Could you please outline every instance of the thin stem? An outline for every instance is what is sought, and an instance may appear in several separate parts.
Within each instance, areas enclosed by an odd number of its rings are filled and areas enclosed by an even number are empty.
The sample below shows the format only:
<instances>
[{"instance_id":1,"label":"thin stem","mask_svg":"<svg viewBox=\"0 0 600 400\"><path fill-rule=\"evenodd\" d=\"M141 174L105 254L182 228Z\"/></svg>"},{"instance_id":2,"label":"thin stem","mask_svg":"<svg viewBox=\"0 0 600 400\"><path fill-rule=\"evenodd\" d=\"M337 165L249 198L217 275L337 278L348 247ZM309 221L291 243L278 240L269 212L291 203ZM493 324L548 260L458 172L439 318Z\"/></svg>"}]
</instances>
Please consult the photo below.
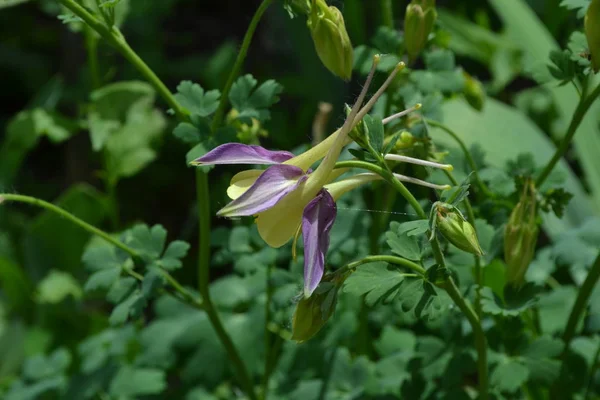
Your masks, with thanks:
<instances>
[{"instance_id":1,"label":"thin stem","mask_svg":"<svg viewBox=\"0 0 600 400\"><path fill-rule=\"evenodd\" d=\"M79 17L91 28L116 48L141 74L148 82L154 86L158 93L174 111L178 118L184 121L188 119L187 111L182 107L178 103L174 96L162 81L158 77L154 72L131 48L117 27L109 27L102 21L97 18L74 0L59 0L61 4L67 8L74 14Z\"/></svg>"},{"instance_id":2,"label":"thin stem","mask_svg":"<svg viewBox=\"0 0 600 400\"><path fill-rule=\"evenodd\" d=\"M483 282L483 271L481 263L481 256L474 254L475 270L475 280L477 287L475 291L475 310L478 318L481 318L482 311L481 308L481 290ZM473 227L473 228L477 236L477 230L475 222L475 215L469 199L465 197L463 204L466 210L468 220ZM458 183L451 172L445 171L446 175L450 181L454 186L458 186Z\"/></svg>"},{"instance_id":3,"label":"thin stem","mask_svg":"<svg viewBox=\"0 0 600 400\"><path fill-rule=\"evenodd\" d=\"M137 252L111 236L107 233L84 221L63 209L53 204L37 198L29 196L12 194L0 194L0 203L7 201L11 201L25 203L51 211L72 222L88 232L100 237L109 243L124 251L133 257L138 257Z\"/></svg>"},{"instance_id":4,"label":"thin stem","mask_svg":"<svg viewBox=\"0 0 600 400\"><path fill-rule=\"evenodd\" d=\"M375 262L385 262L396 265L400 266L405 267L414 271L420 275L424 275L426 272L424 268L418 264L406 259L400 257L388 255L378 255L374 256L368 256L360 260L352 262L341 268L335 272L344 272L348 270L354 269L364 264Z\"/></svg>"},{"instance_id":5,"label":"thin stem","mask_svg":"<svg viewBox=\"0 0 600 400\"><path fill-rule=\"evenodd\" d=\"M392 0L380 0L382 16L383 25L391 29L394 29L393 10L392 4Z\"/></svg>"},{"instance_id":6,"label":"thin stem","mask_svg":"<svg viewBox=\"0 0 600 400\"><path fill-rule=\"evenodd\" d=\"M202 171L197 171L197 178L198 186L197 192L203 195L199 199L200 237L200 264L204 266L198 281L203 282L200 286L200 292L204 300L203 306L216 333L225 348L232 363L237 372L246 393L251 400L257 399L251 379L244 364L231 339L225 330L215 308L211 301L208 289L208 262L209 258L210 212L208 202L208 185L206 177ZM80 18L100 35L115 47L154 87L172 109L180 120L185 121L189 120L188 112L178 103L175 97L153 71L130 47L121 33L116 27L109 27L73 0L59 0L63 5ZM263 5L272 1L273 0L264 0ZM224 97L227 97L228 88L224 93ZM234 80L230 75L230 81Z\"/></svg>"},{"instance_id":7,"label":"thin stem","mask_svg":"<svg viewBox=\"0 0 600 400\"><path fill-rule=\"evenodd\" d=\"M0 194L0 203L10 201L24 203L45 209L58 215L68 220L88 232L101 238L110 244L122 250L135 259L139 258L138 252L101 230L84 221L65 210L53 204L40 199L29 196L10 194ZM203 303L195 298L186 290L182 287L180 283L176 280L167 272L163 270L162 272L170 286L179 294L186 303L191 305L196 308L203 309ZM141 282L145 278L137 272L131 269L125 268L124 271Z\"/></svg>"},{"instance_id":8,"label":"thin stem","mask_svg":"<svg viewBox=\"0 0 600 400\"><path fill-rule=\"evenodd\" d=\"M445 125L437 121L428 119L424 119L424 122L428 125L434 126L439 128L451 136L457 143L463 152L464 156L472 170L475 180L478 186L485 196L493 198L495 195L480 178L477 167L473 158L465 144L463 140L453 131Z\"/></svg>"},{"instance_id":9,"label":"thin stem","mask_svg":"<svg viewBox=\"0 0 600 400\"><path fill-rule=\"evenodd\" d=\"M477 361L479 381L479 400L486 400L489 398L488 389L487 355L487 346L484 332L481 326L480 321L472 307L465 301L456 285L451 277L447 279L444 285L444 289L467 318L473 330L475 340L475 344L478 355Z\"/></svg>"},{"instance_id":10,"label":"thin stem","mask_svg":"<svg viewBox=\"0 0 600 400\"><path fill-rule=\"evenodd\" d=\"M271 357L270 353L272 348L271 343L272 336L270 331L268 328L271 317L271 303L273 291L273 288L271 284L271 278L273 266L270 263L267 268L266 281L266 290L265 313L264 338L265 363L262 384L262 400L267 400L268 388L270 376L269 371L269 365Z\"/></svg>"},{"instance_id":11,"label":"thin stem","mask_svg":"<svg viewBox=\"0 0 600 400\"><path fill-rule=\"evenodd\" d=\"M98 41L96 36L94 36L93 30L87 24L84 28L84 32L86 41L86 46L88 61L88 67L90 75L90 79L93 91L101 87L101 81L99 69L98 54L97 49Z\"/></svg>"},{"instance_id":12,"label":"thin stem","mask_svg":"<svg viewBox=\"0 0 600 400\"><path fill-rule=\"evenodd\" d=\"M215 132L221 123L223 119L228 100L228 95L235 80L238 76L240 72L244 62L255 31L260 20L267 9L274 0L263 0L253 17L244 37L241 47L235 62L221 95L220 101L211 123L211 131Z\"/></svg>"},{"instance_id":13,"label":"thin stem","mask_svg":"<svg viewBox=\"0 0 600 400\"><path fill-rule=\"evenodd\" d=\"M563 336L563 340L565 343L565 351L568 347L575 334L576 327L586 308L590 296L596 284L600 278L600 253L595 260L583 284L579 290L575 303L571 311Z\"/></svg>"},{"instance_id":14,"label":"thin stem","mask_svg":"<svg viewBox=\"0 0 600 400\"><path fill-rule=\"evenodd\" d=\"M592 360L592 366L591 366L589 379L586 388L584 398L584 400L588 399L592 393L592 386L594 385L594 381L595 375L597 371L600 366L600 346L598 346L598 348Z\"/></svg>"},{"instance_id":15,"label":"thin stem","mask_svg":"<svg viewBox=\"0 0 600 400\"><path fill-rule=\"evenodd\" d=\"M552 171L558 162L568 150L570 143L587 112L593 103L600 94L600 84L587 96L585 90L572 117L567 131L555 153L552 158L539 176L536 181L536 187L541 187Z\"/></svg>"},{"instance_id":16,"label":"thin stem","mask_svg":"<svg viewBox=\"0 0 600 400\"><path fill-rule=\"evenodd\" d=\"M196 184L199 220L199 243L198 266L198 288L203 297L209 296L209 284L210 278L209 274L210 264L210 227L211 223L210 212L208 176L203 170L197 168L196 173Z\"/></svg>"}]
</instances>

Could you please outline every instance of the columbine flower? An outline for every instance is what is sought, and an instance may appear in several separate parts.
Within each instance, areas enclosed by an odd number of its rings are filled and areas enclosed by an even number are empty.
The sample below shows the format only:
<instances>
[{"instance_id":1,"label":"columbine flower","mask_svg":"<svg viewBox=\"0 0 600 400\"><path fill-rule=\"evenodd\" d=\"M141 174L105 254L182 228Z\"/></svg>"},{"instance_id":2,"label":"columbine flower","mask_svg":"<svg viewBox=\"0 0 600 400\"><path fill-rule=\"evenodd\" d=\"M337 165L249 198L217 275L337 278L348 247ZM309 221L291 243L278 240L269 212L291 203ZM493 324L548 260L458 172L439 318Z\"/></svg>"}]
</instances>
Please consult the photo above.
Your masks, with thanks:
<instances>
[{"instance_id":1,"label":"columbine flower","mask_svg":"<svg viewBox=\"0 0 600 400\"><path fill-rule=\"evenodd\" d=\"M360 109L379 59L376 57L364 87L356 103L352 108L343 126L315 147L295 157L289 152L267 150L259 146L230 143L219 146L193 162L194 165L220 164L261 164L272 165L265 170L252 169L240 172L233 177L226 194L234 200L218 211L218 215L228 217L255 216L259 233L268 245L275 248L283 246L301 229L304 243L304 295L308 298L317 287L323 275L325 263L325 257L329 244L329 234L336 216L336 200L343 194L367 182L381 178L374 174L361 174L338 181L334 181L346 171L334 168L342 149L349 142L348 134L369 111L403 65L399 65L364 108ZM398 174L398 179L440 189L445 188ZM396 161L425 162L406 157L396 156ZM320 165L312 172L309 167L322 158ZM439 164L424 162L429 166L440 166Z\"/></svg>"}]
</instances>

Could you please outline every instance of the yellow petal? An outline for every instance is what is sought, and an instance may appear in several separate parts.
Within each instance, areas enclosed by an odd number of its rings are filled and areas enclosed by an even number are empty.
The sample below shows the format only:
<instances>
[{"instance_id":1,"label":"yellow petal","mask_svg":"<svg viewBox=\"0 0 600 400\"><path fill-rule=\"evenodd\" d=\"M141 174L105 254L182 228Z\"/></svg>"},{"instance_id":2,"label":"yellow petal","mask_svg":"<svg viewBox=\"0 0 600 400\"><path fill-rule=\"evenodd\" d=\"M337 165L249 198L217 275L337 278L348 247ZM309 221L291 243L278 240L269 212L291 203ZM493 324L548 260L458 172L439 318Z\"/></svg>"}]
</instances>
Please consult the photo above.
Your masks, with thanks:
<instances>
[{"instance_id":1,"label":"yellow petal","mask_svg":"<svg viewBox=\"0 0 600 400\"><path fill-rule=\"evenodd\" d=\"M227 194L233 201L239 197L251 187L264 170L252 169L243 171L234 175L227 190Z\"/></svg>"},{"instance_id":2,"label":"yellow petal","mask_svg":"<svg viewBox=\"0 0 600 400\"><path fill-rule=\"evenodd\" d=\"M303 153L283 163L297 166L301 168L305 171L312 165L317 161L323 158L327 153L341 131L341 129L338 129L324 140L315 146Z\"/></svg>"},{"instance_id":3,"label":"yellow petal","mask_svg":"<svg viewBox=\"0 0 600 400\"><path fill-rule=\"evenodd\" d=\"M305 207L315 196L317 192L307 191L303 182L299 188L285 197L273 207L259 214L256 220L258 231L263 240L270 246L274 248L279 248L288 242L295 234L302 219L302 215Z\"/></svg>"}]
</instances>

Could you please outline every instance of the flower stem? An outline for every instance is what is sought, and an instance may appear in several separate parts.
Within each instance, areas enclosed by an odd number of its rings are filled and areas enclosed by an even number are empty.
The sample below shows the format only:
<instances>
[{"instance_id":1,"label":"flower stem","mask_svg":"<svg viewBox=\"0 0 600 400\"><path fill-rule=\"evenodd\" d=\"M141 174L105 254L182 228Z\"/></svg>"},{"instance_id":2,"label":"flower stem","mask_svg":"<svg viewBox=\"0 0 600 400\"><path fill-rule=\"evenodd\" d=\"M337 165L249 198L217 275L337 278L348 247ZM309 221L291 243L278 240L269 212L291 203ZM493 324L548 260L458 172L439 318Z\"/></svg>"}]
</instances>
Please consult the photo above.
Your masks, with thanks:
<instances>
[{"instance_id":1,"label":"flower stem","mask_svg":"<svg viewBox=\"0 0 600 400\"><path fill-rule=\"evenodd\" d=\"M382 21L385 26L391 29L394 29L393 13L392 0L380 0L381 11L382 15Z\"/></svg>"},{"instance_id":2,"label":"flower stem","mask_svg":"<svg viewBox=\"0 0 600 400\"><path fill-rule=\"evenodd\" d=\"M137 252L103 231L84 221L63 209L53 204L37 198L29 196L13 194L6 194L2 193L0 196L0 204L5 201L9 201L25 203L48 210L72 222L88 232L100 237L109 243L124 251L134 258L138 256Z\"/></svg>"},{"instance_id":3,"label":"flower stem","mask_svg":"<svg viewBox=\"0 0 600 400\"><path fill-rule=\"evenodd\" d=\"M479 255L474 254L475 270L475 280L477 287L475 291L475 310L478 318L481 318L481 290L483 283L483 271L481 263L481 259ZM464 206L466 210L468 220L472 225L476 235L477 235L477 230L475 222L475 215L469 199L466 196L463 201ZM451 172L445 171L446 175L450 181L454 186L458 186L458 183Z\"/></svg>"},{"instance_id":4,"label":"flower stem","mask_svg":"<svg viewBox=\"0 0 600 400\"><path fill-rule=\"evenodd\" d=\"M538 177L536 181L536 187L540 188L552 171L558 162L566 152L568 150L570 143L587 112L593 103L600 94L600 83L587 97L584 90L584 95L581 97L577 107L572 117L567 131L555 153L552 158Z\"/></svg>"},{"instance_id":5,"label":"flower stem","mask_svg":"<svg viewBox=\"0 0 600 400\"><path fill-rule=\"evenodd\" d=\"M203 306L216 333L226 350L231 361L235 368L246 393L251 400L257 399L251 379L244 364L231 339L225 330L210 297L208 289L208 269L210 257L209 251L210 219L208 181L204 172L197 171L197 192L202 195L198 198L200 227L200 250L199 264L203 266L200 272L199 282L202 282L200 293L203 297ZM175 97L152 70L130 47L117 27L109 27L79 4L73 0L59 0L60 2L116 48L154 87L172 109L181 121L189 120L188 112L178 103ZM273 0L264 0L263 5L270 2ZM230 76L230 81L234 80Z\"/></svg>"},{"instance_id":6,"label":"flower stem","mask_svg":"<svg viewBox=\"0 0 600 400\"><path fill-rule=\"evenodd\" d=\"M131 48L117 27L109 27L102 21L97 18L82 6L73 0L59 0L61 4L67 8L74 14L79 17L91 28L116 48L144 77L157 91L160 95L174 111L178 118L184 121L188 119L187 111L179 105L174 96L166 86L153 71Z\"/></svg>"},{"instance_id":7,"label":"flower stem","mask_svg":"<svg viewBox=\"0 0 600 400\"><path fill-rule=\"evenodd\" d=\"M572 309L566 326L563 335L563 340L565 343L565 350L568 349L569 345L575 334L575 331L579 321L586 308L590 296L596 284L600 278L600 253L595 260L584 282L579 290L575 303Z\"/></svg>"},{"instance_id":8,"label":"flower stem","mask_svg":"<svg viewBox=\"0 0 600 400\"><path fill-rule=\"evenodd\" d=\"M210 210L210 203L208 179L207 173L198 168L196 171L196 185L199 222L199 229L198 280L198 287L200 292L203 297L210 297L209 288L210 276L209 272L210 266L210 227L211 223Z\"/></svg>"},{"instance_id":9,"label":"flower stem","mask_svg":"<svg viewBox=\"0 0 600 400\"><path fill-rule=\"evenodd\" d=\"M361 265L374 262L385 262L396 265L402 266L412 270L421 275L423 275L426 273L425 269L418 264L406 259L400 257L388 255L378 255L374 256L368 256L362 259L348 264L335 272L342 270L342 272L347 270L354 269Z\"/></svg>"},{"instance_id":10,"label":"flower stem","mask_svg":"<svg viewBox=\"0 0 600 400\"><path fill-rule=\"evenodd\" d=\"M12 194L0 194L0 203L12 201L32 205L52 212L68 220L88 232L101 238L110 244L122 250L128 254L133 258L138 259L139 255L136 251L110 235L77 217L65 210L53 204L37 198L29 196ZM203 309L203 303L194 297L176 280L166 271L161 270L165 278L169 284L181 298L188 304L199 309ZM143 276L135 271L125 268L124 270L130 275L142 282Z\"/></svg>"},{"instance_id":11,"label":"flower stem","mask_svg":"<svg viewBox=\"0 0 600 400\"><path fill-rule=\"evenodd\" d=\"M487 347L485 334L481 326L480 320L473 309L465 300L456 286L452 278L451 277L446 280L444 285L444 289L467 318L473 330L475 341L475 345L478 356L477 362L479 382L479 400L485 400L489 398L488 387L487 358Z\"/></svg>"},{"instance_id":12,"label":"flower stem","mask_svg":"<svg viewBox=\"0 0 600 400\"><path fill-rule=\"evenodd\" d=\"M456 304L466 316L473 330L475 339L475 345L478 356L477 360L479 380L479 399L484 400L489 399L488 388L487 347L485 335L482 328L477 314L461 295L451 277L448 277L444 285L444 288ZM390 170L367 162L359 161L346 161L336 163L336 168L363 168L379 174L386 180L408 201L420 218L426 219L427 215L419 203L403 184L394 175ZM433 254L437 264L442 268L446 267L442 251L436 238L430 241Z\"/></svg>"},{"instance_id":13,"label":"flower stem","mask_svg":"<svg viewBox=\"0 0 600 400\"><path fill-rule=\"evenodd\" d=\"M463 140L453 131L445 125L437 121L428 119L424 119L424 122L428 125L437 127L441 129L452 137L457 143L461 149L464 155L466 160L471 168L476 182L478 186L482 192L486 197L494 198L495 195L480 178L476 164L471 154Z\"/></svg>"},{"instance_id":14,"label":"flower stem","mask_svg":"<svg viewBox=\"0 0 600 400\"><path fill-rule=\"evenodd\" d=\"M242 44L235 62L221 95L220 101L211 123L211 131L214 133L221 123L223 119L228 100L228 95L235 80L238 76L240 72L244 62L255 31L262 16L272 2L274 0L263 0L259 7L255 13L245 34Z\"/></svg>"},{"instance_id":15,"label":"flower stem","mask_svg":"<svg viewBox=\"0 0 600 400\"><path fill-rule=\"evenodd\" d=\"M84 28L84 33L86 41L86 46L88 61L88 69L89 69L91 85L93 90L95 90L101 87L101 81L99 69L98 54L97 49L98 41L96 36L95 38L92 28L87 25Z\"/></svg>"}]
</instances>

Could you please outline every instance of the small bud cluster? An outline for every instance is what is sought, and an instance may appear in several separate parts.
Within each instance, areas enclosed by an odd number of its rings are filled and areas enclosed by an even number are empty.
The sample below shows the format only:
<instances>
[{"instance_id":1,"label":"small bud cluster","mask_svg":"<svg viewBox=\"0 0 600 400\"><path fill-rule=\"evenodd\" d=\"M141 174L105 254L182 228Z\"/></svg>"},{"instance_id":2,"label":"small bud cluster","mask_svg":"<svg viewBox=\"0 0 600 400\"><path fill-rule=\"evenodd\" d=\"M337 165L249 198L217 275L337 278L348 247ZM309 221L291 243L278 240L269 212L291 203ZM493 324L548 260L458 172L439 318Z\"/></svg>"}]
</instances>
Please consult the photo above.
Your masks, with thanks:
<instances>
[{"instance_id":1,"label":"small bud cluster","mask_svg":"<svg viewBox=\"0 0 600 400\"><path fill-rule=\"evenodd\" d=\"M479 256L483 255L483 251L480 246L475 229L464 217L460 210L451 204L440 202L436 202L432 209L431 221L432 239L437 229L447 241L462 250Z\"/></svg>"}]
</instances>

